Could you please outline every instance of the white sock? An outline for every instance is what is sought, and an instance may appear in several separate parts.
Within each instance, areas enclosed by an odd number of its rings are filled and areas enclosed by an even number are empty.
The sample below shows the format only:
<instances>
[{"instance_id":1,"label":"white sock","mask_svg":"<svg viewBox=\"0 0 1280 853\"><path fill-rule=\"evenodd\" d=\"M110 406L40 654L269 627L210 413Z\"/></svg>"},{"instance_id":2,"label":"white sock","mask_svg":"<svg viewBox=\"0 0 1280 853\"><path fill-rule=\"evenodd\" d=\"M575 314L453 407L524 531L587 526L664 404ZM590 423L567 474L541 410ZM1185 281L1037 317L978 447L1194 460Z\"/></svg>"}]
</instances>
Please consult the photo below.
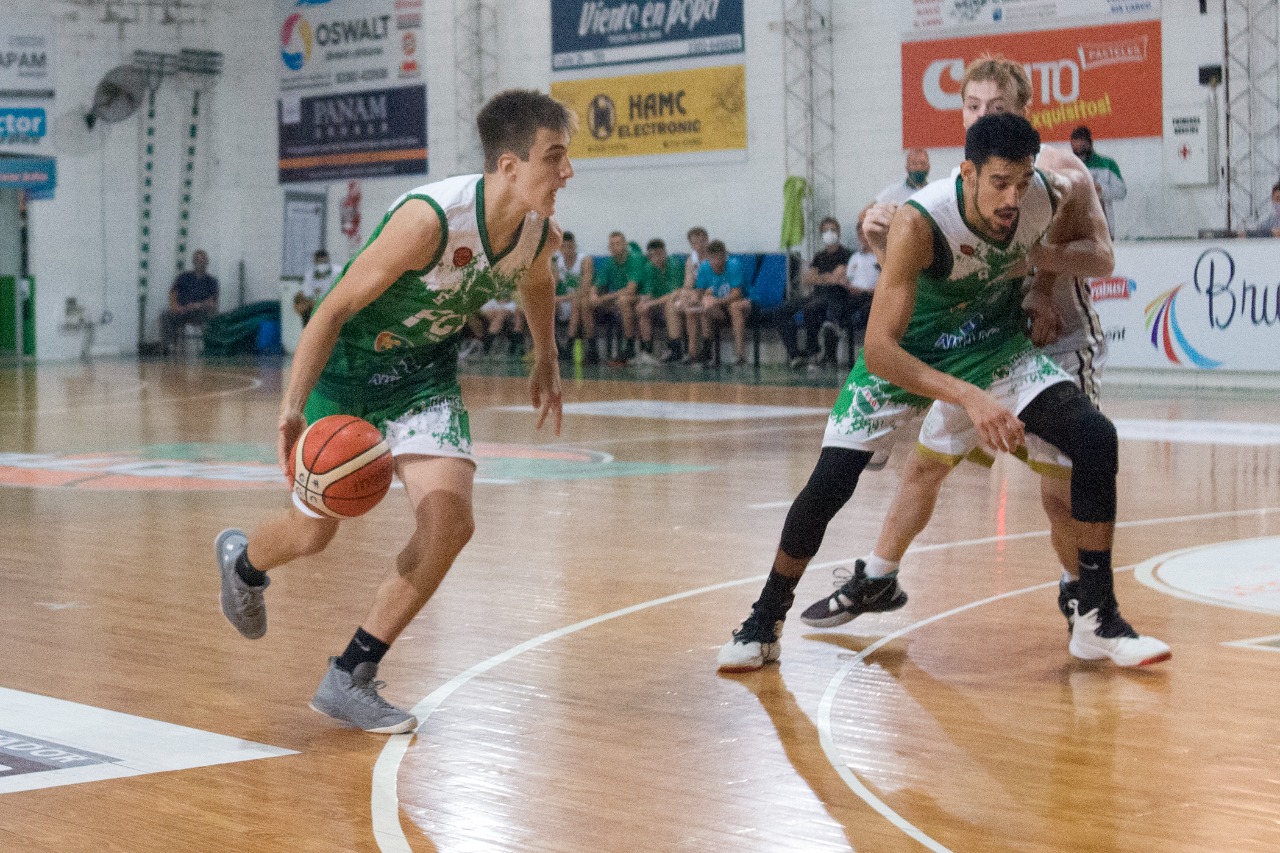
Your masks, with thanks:
<instances>
[{"instance_id":1,"label":"white sock","mask_svg":"<svg viewBox=\"0 0 1280 853\"><path fill-rule=\"evenodd\" d=\"M864 558L866 576L870 578L880 578L888 576L897 572L899 567L899 563L895 561L890 561L879 557L873 552Z\"/></svg>"}]
</instances>

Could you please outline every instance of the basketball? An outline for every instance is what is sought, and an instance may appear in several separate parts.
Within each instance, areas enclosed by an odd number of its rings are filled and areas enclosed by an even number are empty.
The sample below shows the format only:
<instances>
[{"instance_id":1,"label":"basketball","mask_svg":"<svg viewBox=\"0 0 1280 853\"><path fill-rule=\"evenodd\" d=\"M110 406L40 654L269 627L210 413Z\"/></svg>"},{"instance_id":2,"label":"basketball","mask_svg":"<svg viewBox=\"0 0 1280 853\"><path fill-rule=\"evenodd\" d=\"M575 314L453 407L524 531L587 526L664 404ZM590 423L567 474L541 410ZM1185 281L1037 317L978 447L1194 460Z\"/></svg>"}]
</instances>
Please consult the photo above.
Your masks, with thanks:
<instances>
[{"instance_id":1,"label":"basketball","mask_svg":"<svg viewBox=\"0 0 1280 853\"><path fill-rule=\"evenodd\" d=\"M304 431L295 445L291 457L292 485L294 493L311 509L327 517L338 519L354 518L364 514L377 505L390 488L393 471L392 455L379 430L368 422L350 415L333 415L319 419Z\"/></svg>"}]
</instances>

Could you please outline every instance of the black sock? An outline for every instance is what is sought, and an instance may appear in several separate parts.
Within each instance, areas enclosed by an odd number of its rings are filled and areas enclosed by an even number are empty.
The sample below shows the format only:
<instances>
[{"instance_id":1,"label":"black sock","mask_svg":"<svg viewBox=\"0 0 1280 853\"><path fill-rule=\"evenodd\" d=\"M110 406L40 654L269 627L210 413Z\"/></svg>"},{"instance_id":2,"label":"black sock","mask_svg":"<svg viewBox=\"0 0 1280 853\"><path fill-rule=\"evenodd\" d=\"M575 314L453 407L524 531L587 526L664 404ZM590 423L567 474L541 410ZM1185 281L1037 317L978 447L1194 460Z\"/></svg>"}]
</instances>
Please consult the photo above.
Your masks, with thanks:
<instances>
[{"instance_id":1,"label":"black sock","mask_svg":"<svg viewBox=\"0 0 1280 853\"><path fill-rule=\"evenodd\" d=\"M772 622L784 619L794 601L794 591L800 578L791 578L772 569L758 600L753 605L753 611Z\"/></svg>"},{"instance_id":2,"label":"black sock","mask_svg":"<svg viewBox=\"0 0 1280 853\"><path fill-rule=\"evenodd\" d=\"M1078 614L1086 614L1098 608L1105 609L1114 604L1113 576L1111 562L1111 551L1094 551L1079 549L1078 560L1080 581L1079 585Z\"/></svg>"},{"instance_id":3,"label":"black sock","mask_svg":"<svg viewBox=\"0 0 1280 853\"><path fill-rule=\"evenodd\" d=\"M362 663L369 662L378 664L389 649L389 645L368 633L362 628L358 628L343 654L334 663L340 669L349 673L354 671L355 667Z\"/></svg>"},{"instance_id":4,"label":"black sock","mask_svg":"<svg viewBox=\"0 0 1280 853\"><path fill-rule=\"evenodd\" d=\"M235 566L235 571L242 581L250 586L259 587L267 584L267 574L254 568L250 563L247 556L247 548L240 554Z\"/></svg>"}]
</instances>

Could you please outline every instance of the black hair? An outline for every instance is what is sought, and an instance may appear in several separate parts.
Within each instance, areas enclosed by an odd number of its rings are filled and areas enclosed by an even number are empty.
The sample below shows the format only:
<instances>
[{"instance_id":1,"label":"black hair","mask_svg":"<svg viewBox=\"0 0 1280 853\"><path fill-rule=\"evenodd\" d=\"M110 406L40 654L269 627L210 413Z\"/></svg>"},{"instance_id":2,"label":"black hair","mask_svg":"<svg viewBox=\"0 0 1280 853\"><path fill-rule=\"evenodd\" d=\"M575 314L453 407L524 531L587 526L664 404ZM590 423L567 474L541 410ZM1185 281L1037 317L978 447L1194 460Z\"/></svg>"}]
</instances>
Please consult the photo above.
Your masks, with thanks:
<instances>
[{"instance_id":1,"label":"black hair","mask_svg":"<svg viewBox=\"0 0 1280 853\"><path fill-rule=\"evenodd\" d=\"M1076 127L1071 134L1071 139L1083 139L1092 142L1091 130L1086 126L1082 125Z\"/></svg>"},{"instance_id":2,"label":"black hair","mask_svg":"<svg viewBox=\"0 0 1280 853\"><path fill-rule=\"evenodd\" d=\"M828 224L833 224L839 231L840 225L838 219L832 216L827 216L822 218L819 224L819 229Z\"/></svg>"},{"instance_id":3,"label":"black hair","mask_svg":"<svg viewBox=\"0 0 1280 853\"><path fill-rule=\"evenodd\" d=\"M710 241L705 252L709 255L714 255L727 254L727 248L723 241L717 239Z\"/></svg>"},{"instance_id":4,"label":"black hair","mask_svg":"<svg viewBox=\"0 0 1280 853\"><path fill-rule=\"evenodd\" d=\"M646 244L646 251L658 249L666 250L666 246L665 241L660 238L653 238Z\"/></svg>"},{"instance_id":5,"label":"black hair","mask_svg":"<svg viewBox=\"0 0 1280 853\"><path fill-rule=\"evenodd\" d=\"M496 172L498 160L502 154L509 152L526 162L539 129L570 133L576 128L576 117L564 105L547 95L535 90L510 89L493 96L482 108L477 116L477 126L484 155L484 172Z\"/></svg>"},{"instance_id":6,"label":"black hair","mask_svg":"<svg viewBox=\"0 0 1280 853\"><path fill-rule=\"evenodd\" d=\"M992 157L999 157L1006 160L1015 161L1035 156L1039 152L1041 143L1040 135L1026 119L1012 113L1007 112L991 114L982 117L969 128L966 134L965 159L980 168Z\"/></svg>"},{"instance_id":7,"label":"black hair","mask_svg":"<svg viewBox=\"0 0 1280 853\"><path fill-rule=\"evenodd\" d=\"M562 232L562 241L567 240L576 242L575 236L573 232L567 231Z\"/></svg>"}]
</instances>

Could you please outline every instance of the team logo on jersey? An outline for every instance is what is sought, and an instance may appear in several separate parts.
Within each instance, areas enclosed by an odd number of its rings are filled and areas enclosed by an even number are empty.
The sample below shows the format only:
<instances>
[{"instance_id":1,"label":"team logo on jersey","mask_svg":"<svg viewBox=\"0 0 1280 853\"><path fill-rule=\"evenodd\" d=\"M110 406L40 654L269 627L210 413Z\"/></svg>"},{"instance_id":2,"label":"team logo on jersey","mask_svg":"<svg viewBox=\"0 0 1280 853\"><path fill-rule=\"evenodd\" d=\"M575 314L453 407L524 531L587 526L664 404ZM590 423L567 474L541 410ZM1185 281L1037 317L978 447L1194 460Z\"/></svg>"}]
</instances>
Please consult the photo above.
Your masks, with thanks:
<instances>
[{"instance_id":1,"label":"team logo on jersey","mask_svg":"<svg viewBox=\"0 0 1280 853\"><path fill-rule=\"evenodd\" d=\"M376 352L385 352L402 346L406 347L410 345L406 339L388 331L382 331L377 336L374 343L374 348Z\"/></svg>"},{"instance_id":2,"label":"team logo on jersey","mask_svg":"<svg viewBox=\"0 0 1280 853\"><path fill-rule=\"evenodd\" d=\"M455 249L452 258L452 263L455 268L460 268L465 266L470 263L474 256L473 250L466 246L461 246Z\"/></svg>"}]
</instances>

